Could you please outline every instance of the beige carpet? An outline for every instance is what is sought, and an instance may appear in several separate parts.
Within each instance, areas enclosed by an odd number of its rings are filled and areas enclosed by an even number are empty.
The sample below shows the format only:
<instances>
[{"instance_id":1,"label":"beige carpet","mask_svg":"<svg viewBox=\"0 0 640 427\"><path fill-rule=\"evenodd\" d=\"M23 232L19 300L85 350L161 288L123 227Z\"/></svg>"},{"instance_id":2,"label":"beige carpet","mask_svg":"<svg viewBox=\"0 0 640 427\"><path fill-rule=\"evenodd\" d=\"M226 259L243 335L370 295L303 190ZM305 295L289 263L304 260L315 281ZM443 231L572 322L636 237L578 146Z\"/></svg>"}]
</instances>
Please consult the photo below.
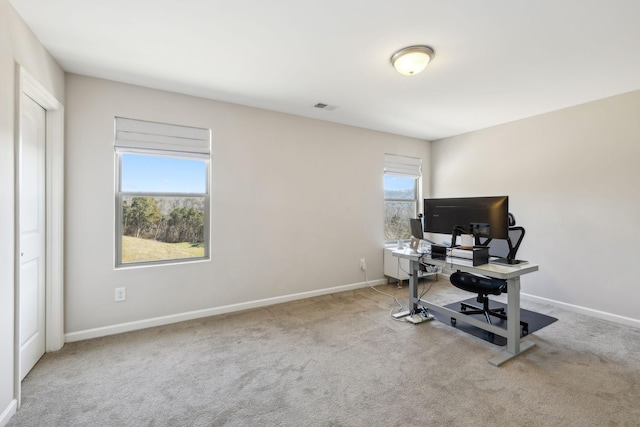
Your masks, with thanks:
<instances>
[{"instance_id":1,"label":"beige carpet","mask_svg":"<svg viewBox=\"0 0 640 427\"><path fill-rule=\"evenodd\" d=\"M396 307L393 299L367 288L353 291L65 345L61 351L47 354L23 382L23 405L8 426L471 426L640 426L640 330L541 305L523 302L523 307L559 318L557 322L529 336L538 346L498 368L488 364L488 359L503 349L435 321L416 325L395 321L388 314ZM444 281L435 284L426 296L442 304L469 297ZM394 294L406 305L408 290L389 285L377 289Z\"/></svg>"}]
</instances>

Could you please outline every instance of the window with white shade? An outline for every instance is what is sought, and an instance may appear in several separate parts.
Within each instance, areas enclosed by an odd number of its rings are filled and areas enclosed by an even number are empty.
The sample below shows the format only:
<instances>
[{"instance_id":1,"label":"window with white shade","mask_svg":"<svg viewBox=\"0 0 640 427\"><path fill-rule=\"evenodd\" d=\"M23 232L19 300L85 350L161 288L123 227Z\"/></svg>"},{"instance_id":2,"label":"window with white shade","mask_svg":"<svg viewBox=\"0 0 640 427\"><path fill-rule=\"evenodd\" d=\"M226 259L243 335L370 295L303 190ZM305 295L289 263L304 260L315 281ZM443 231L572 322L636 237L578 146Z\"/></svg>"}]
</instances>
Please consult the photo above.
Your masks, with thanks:
<instances>
[{"instance_id":1,"label":"window with white shade","mask_svg":"<svg viewBox=\"0 0 640 427\"><path fill-rule=\"evenodd\" d=\"M116 238L115 263L117 267L145 264L162 264L205 259L209 258L210 201L209 190L211 133L209 129L197 128L116 117L115 122L116 191Z\"/></svg>"},{"instance_id":2,"label":"window with white shade","mask_svg":"<svg viewBox=\"0 0 640 427\"><path fill-rule=\"evenodd\" d=\"M385 154L384 169L384 231L385 241L403 240L411 237L411 232L409 218L416 218L418 213L418 202L420 193L421 159L397 155Z\"/></svg>"}]
</instances>

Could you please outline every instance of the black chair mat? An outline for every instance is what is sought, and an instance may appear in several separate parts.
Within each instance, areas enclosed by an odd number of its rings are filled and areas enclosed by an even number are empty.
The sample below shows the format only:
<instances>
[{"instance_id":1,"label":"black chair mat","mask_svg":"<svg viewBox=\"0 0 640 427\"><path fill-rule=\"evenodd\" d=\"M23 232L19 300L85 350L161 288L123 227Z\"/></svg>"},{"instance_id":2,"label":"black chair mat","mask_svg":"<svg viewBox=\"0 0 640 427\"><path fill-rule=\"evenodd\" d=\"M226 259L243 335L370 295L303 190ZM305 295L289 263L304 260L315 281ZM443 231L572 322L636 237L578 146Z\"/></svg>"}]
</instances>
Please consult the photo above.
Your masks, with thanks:
<instances>
[{"instance_id":1,"label":"black chair mat","mask_svg":"<svg viewBox=\"0 0 640 427\"><path fill-rule=\"evenodd\" d=\"M506 338L489 332L461 321L453 325L450 316L434 312L433 314L438 321L449 325L467 333L485 340L499 346L504 346L508 343ZM520 313L521 321L528 323L528 335L557 321L559 319L521 308ZM480 307L483 305L477 302L475 297L466 300L446 305L446 308L460 312L460 304L464 303ZM507 321L492 316L491 319L493 325L507 329ZM468 315L462 313L455 318L459 319L465 316L471 316L486 322L486 317L482 314L476 314ZM496 301L490 301L490 308L504 308L506 313L507 305ZM521 333L521 337L526 336L522 334L522 328L520 328Z\"/></svg>"}]
</instances>

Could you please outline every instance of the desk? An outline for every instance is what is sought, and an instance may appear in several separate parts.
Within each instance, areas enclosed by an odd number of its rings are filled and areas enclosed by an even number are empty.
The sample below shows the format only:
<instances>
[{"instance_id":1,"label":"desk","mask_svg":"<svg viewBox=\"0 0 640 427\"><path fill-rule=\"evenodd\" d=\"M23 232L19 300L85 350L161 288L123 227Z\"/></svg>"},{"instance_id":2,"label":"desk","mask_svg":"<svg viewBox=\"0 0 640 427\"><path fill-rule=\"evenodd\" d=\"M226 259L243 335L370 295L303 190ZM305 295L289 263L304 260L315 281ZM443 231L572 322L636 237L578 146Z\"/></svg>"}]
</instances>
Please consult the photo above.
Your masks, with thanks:
<instances>
[{"instance_id":1,"label":"desk","mask_svg":"<svg viewBox=\"0 0 640 427\"><path fill-rule=\"evenodd\" d=\"M385 247L383 255L383 272L386 277L398 280L399 287L402 283L402 281L409 280L410 261L406 259L403 259L393 256L393 251L397 250L397 247ZM436 275L438 273L428 273L425 271L420 271L419 278L424 278Z\"/></svg>"},{"instance_id":2,"label":"desk","mask_svg":"<svg viewBox=\"0 0 640 427\"><path fill-rule=\"evenodd\" d=\"M423 256L411 253L409 249L393 251L393 255L410 261L409 295L410 299L409 310L415 310L420 306L424 307L433 312L456 318L458 322L463 322L493 333L506 338L507 342L506 350L488 360L491 364L498 366L534 346L534 341L520 341L520 275L538 271L538 265L530 263L518 265L510 265L488 264L473 266L471 260L449 257L445 259L432 259L427 253ZM418 298L417 280L420 262L444 268L478 274L493 278L507 280L507 328L505 329L472 317Z\"/></svg>"}]
</instances>

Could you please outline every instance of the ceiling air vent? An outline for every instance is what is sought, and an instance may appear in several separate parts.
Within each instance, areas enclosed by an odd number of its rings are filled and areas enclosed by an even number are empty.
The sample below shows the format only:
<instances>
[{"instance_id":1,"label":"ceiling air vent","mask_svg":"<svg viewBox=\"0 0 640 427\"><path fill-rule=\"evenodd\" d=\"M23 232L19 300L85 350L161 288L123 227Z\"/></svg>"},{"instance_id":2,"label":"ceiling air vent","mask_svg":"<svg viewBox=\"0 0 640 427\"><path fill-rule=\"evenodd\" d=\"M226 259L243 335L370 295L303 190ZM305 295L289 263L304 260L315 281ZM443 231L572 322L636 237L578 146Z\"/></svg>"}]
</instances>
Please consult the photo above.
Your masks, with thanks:
<instances>
[{"instance_id":1,"label":"ceiling air vent","mask_svg":"<svg viewBox=\"0 0 640 427\"><path fill-rule=\"evenodd\" d=\"M334 110L337 107L322 103L318 103L313 106L316 108L325 110L330 111Z\"/></svg>"}]
</instances>

